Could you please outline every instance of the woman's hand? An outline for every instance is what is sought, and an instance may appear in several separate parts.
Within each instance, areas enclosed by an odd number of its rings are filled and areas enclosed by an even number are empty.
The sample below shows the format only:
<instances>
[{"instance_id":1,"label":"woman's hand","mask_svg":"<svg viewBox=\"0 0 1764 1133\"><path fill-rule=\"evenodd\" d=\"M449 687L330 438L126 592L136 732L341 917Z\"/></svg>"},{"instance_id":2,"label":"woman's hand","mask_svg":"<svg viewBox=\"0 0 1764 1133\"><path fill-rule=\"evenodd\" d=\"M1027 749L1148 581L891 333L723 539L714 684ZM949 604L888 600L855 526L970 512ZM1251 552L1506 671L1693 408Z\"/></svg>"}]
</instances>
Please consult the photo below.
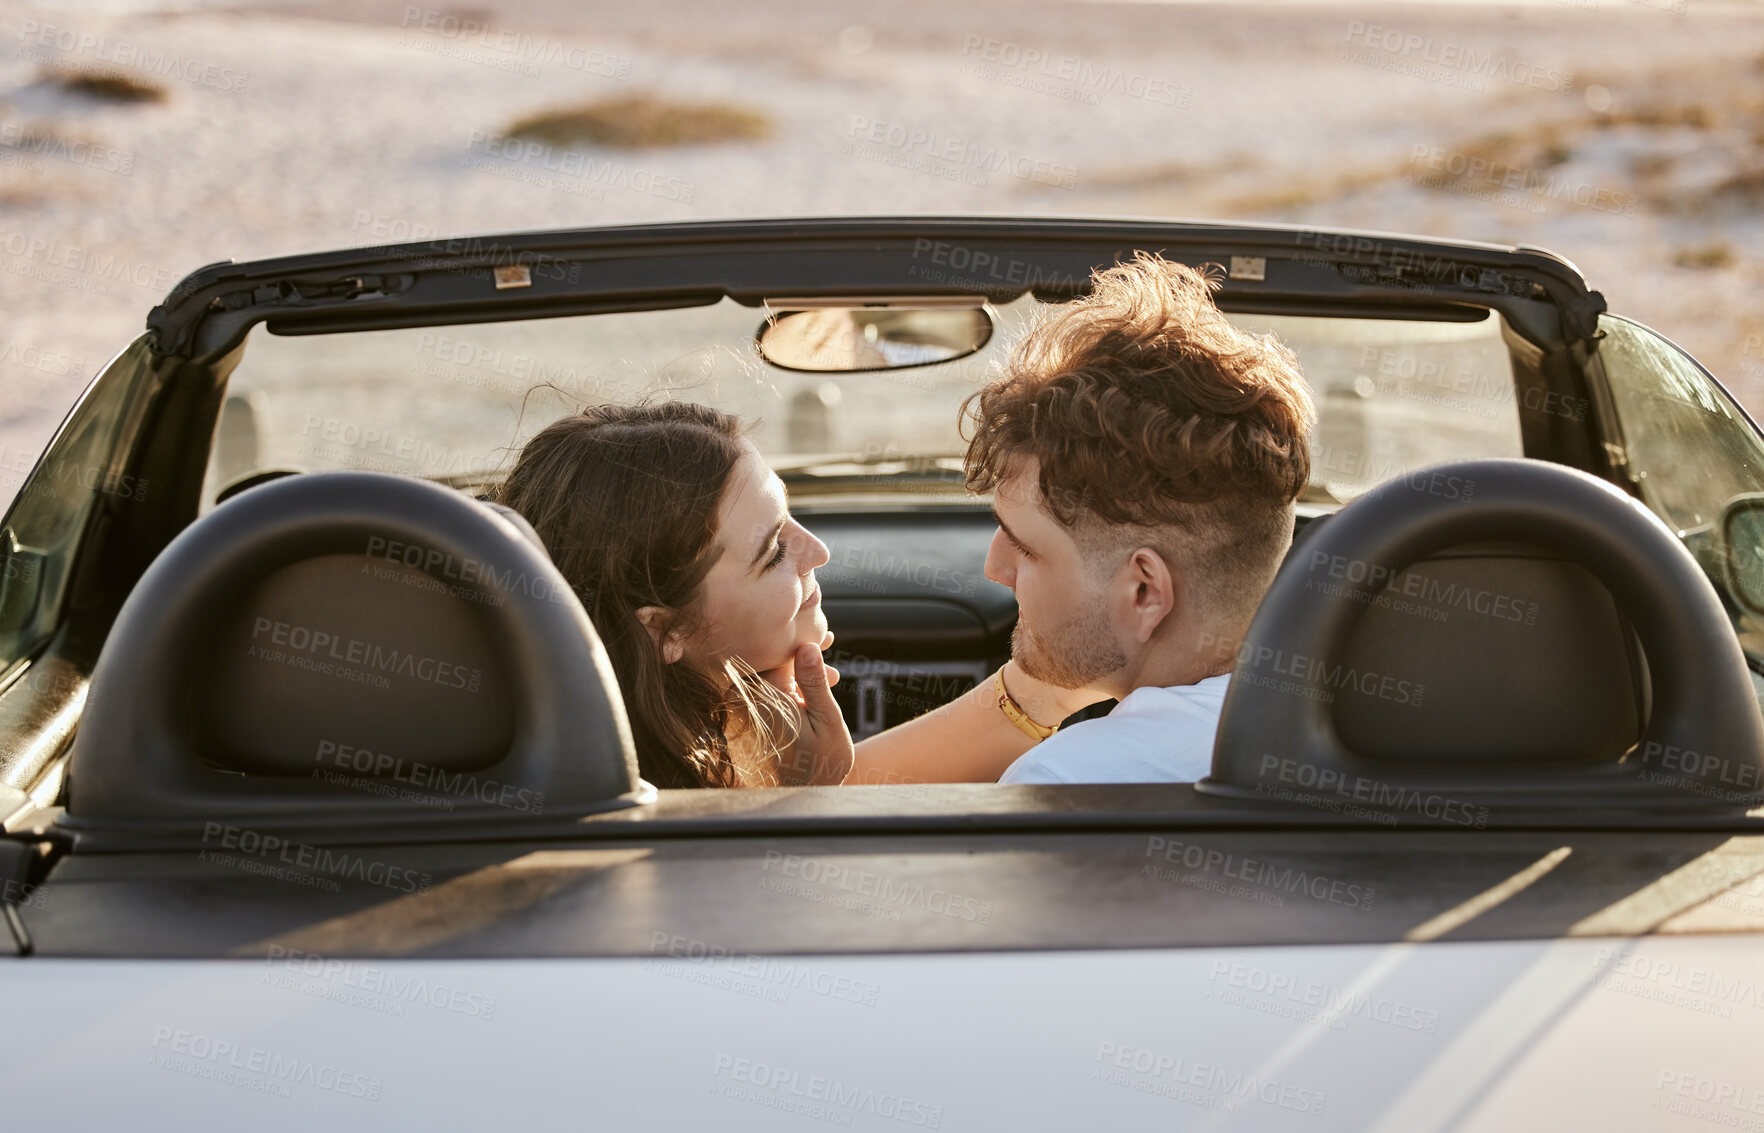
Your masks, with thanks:
<instances>
[{"instance_id":1,"label":"woman's hand","mask_svg":"<svg viewBox=\"0 0 1764 1133\"><path fill-rule=\"evenodd\" d=\"M792 696L799 708L798 733L793 749L779 751L779 772L781 785L836 785L844 782L854 763L854 745L842 714L830 691L839 678L838 671L825 664L821 651L831 645L833 635L829 632L819 645L805 643L798 648L790 664L761 674L766 680Z\"/></svg>"}]
</instances>

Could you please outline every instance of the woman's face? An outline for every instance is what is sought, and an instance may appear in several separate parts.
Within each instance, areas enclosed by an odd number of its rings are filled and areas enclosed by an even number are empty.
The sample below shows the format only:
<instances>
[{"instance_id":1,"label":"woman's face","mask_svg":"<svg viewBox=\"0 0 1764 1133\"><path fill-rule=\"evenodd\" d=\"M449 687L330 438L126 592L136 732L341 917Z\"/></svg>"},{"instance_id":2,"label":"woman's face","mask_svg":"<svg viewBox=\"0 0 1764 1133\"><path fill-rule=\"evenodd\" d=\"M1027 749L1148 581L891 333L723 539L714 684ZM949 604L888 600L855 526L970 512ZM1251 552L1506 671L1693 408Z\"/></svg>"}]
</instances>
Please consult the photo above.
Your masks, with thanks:
<instances>
[{"instance_id":1,"label":"woman's face","mask_svg":"<svg viewBox=\"0 0 1764 1133\"><path fill-rule=\"evenodd\" d=\"M699 607L693 620L698 628L685 645L686 658L713 668L726 659L739 658L761 673L788 663L802 643L822 645L828 631L814 569L830 559L826 546L788 515L784 486L751 444L730 475L717 514L717 540L721 552L701 585Z\"/></svg>"}]
</instances>

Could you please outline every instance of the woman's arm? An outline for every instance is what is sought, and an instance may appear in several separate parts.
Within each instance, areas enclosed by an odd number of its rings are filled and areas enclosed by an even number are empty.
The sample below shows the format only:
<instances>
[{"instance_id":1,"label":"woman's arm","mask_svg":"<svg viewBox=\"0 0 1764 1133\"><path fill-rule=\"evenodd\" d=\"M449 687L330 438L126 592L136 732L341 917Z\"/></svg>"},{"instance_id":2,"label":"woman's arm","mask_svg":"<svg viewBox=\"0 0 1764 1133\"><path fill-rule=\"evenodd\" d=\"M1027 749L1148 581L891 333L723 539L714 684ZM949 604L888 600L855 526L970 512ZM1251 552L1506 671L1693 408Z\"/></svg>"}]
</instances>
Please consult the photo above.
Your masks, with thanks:
<instances>
[{"instance_id":1,"label":"woman's arm","mask_svg":"<svg viewBox=\"0 0 1764 1133\"><path fill-rule=\"evenodd\" d=\"M975 688L935 710L857 743L854 763L844 782L849 785L925 782L993 782L1015 761L1038 742L1011 722L998 705L992 674ZM1105 694L1084 690L1061 689L1024 674L1013 660L1004 665L1003 676L1010 695L1032 720L1044 725L1055 725L1083 707L1107 698Z\"/></svg>"},{"instance_id":2,"label":"woman's arm","mask_svg":"<svg viewBox=\"0 0 1764 1133\"><path fill-rule=\"evenodd\" d=\"M1020 729L999 709L993 676L950 703L854 745L830 690L838 678L813 645L799 648L789 672L779 671L765 675L791 693L801 709L799 736L793 750L779 752L779 780L782 785L876 785L925 782L993 782L1037 741ZM1061 689L1023 673L1013 659L1002 668L1006 689L1031 720L1044 725L1055 725L1078 710L1107 698L1106 692Z\"/></svg>"}]
</instances>

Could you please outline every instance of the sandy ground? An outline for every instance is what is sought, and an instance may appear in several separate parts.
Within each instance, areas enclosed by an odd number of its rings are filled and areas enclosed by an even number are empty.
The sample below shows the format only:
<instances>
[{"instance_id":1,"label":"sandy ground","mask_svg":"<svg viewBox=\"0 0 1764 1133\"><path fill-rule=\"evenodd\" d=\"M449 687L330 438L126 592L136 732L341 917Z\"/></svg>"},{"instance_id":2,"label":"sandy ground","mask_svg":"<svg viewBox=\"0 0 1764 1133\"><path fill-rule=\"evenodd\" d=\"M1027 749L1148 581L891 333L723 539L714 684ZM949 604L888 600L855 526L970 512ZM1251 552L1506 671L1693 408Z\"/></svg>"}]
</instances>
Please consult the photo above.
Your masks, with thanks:
<instances>
[{"instance_id":1,"label":"sandy ground","mask_svg":"<svg viewBox=\"0 0 1764 1133\"><path fill-rule=\"evenodd\" d=\"M82 388L179 277L205 263L441 234L702 217L909 212L1177 216L1330 224L1542 245L1574 260L1617 310L1653 325L1697 354L1755 410L1764 398L1764 4L1697 0L1583 0L1528 4L1233 5L1060 2L859 4L828 0L477 3L448 9L387 0L232 7L8 5L0 20L0 498L4 502ZM622 92L732 102L762 110L775 124L768 141L597 154L589 175L499 159L489 139L532 110ZM41 81L44 67L120 67L165 88L159 103L117 105L62 93ZM939 154L1002 147L1012 166L987 170ZM899 126L926 139L906 148L866 142Z\"/></svg>"}]
</instances>

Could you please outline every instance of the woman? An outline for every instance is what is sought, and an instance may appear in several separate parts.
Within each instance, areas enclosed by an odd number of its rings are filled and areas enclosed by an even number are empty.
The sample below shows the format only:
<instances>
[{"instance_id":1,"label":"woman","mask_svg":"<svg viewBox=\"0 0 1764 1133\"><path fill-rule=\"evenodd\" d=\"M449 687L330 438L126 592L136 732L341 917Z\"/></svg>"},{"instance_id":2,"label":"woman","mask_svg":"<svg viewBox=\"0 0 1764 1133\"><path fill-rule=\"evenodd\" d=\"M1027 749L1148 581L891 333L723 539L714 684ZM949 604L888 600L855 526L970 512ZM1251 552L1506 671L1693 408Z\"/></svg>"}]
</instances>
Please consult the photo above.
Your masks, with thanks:
<instances>
[{"instance_id":1,"label":"woman","mask_svg":"<svg viewBox=\"0 0 1764 1133\"><path fill-rule=\"evenodd\" d=\"M838 674L822 663L821 652L832 644L813 571L829 560L826 546L788 515L783 485L731 415L686 401L633 406L599 405L554 422L529 440L497 498L528 518L589 612L619 679L643 777L658 787L801 785L857 781L992 780L1035 741L1002 713L989 684L936 712L866 741L856 752L830 689ZM1056 722L1085 702L1011 671L1011 707Z\"/></svg>"}]
</instances>

